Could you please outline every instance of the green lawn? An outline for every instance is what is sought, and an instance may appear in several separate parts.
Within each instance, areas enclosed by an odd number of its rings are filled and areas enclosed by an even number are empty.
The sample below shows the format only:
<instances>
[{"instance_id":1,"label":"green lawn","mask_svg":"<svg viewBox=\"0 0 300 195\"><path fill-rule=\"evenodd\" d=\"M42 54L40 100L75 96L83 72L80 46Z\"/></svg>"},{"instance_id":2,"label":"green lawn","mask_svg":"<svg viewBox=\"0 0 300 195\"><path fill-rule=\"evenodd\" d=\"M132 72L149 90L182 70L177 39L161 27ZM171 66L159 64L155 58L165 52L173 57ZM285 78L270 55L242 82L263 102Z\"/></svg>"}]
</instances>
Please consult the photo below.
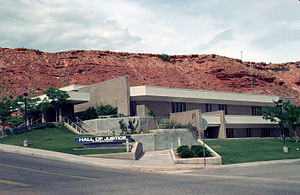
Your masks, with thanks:
<instances>
[{"instance_id":1,"label":"green lawn","mask_svg":"<svg viewBox=\"0 0 300 195\"><path fill-rule=\"evenodd\" d=\"M267 139L262 139L259 138L255 139L237 139L215 140L206 140L205 142L220 155L222 156L222 164L229 164L249 162L260 161L287 159L300 158L300 143L295 144L295 139L287 139L286 144L289 149L289 153L283 153L282 151L283 143L283 139L275 139L271 138ZM296 149L299 148L299 150Z\"/></svg>"},{"instance_id":2,"label":"green lawn","mask_svg":"<svg viewBox=\"0 0 300 195\"><path fill-rule=\"evenodd\" d=\"M126 149L122 148L118 149L110 149L106 148L100 149L82 149L80 145L74 143L74 137L85 137L80 135L76 135L64 127L48 127L40 129L33 130L28 132L29 147L34 148L49 150L79 155L92 154L100 154L111 153L126 152ZM0 143L14 145L19 146L23 146L25 136L25 132L21 134L0 138Z\"/></svg>"}]
</instances>

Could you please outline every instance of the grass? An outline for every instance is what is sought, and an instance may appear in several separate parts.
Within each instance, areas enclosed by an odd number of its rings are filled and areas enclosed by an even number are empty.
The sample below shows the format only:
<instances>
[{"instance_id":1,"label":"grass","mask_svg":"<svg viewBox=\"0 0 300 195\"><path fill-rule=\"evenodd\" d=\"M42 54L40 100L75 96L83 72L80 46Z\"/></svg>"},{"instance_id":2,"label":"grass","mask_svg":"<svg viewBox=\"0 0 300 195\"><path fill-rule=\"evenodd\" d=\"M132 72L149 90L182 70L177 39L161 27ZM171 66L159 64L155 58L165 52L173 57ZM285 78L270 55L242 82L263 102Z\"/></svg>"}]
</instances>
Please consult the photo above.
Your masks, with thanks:
<instances>
[{"instance_id":1,"label":"grass","mask_svg":"<svg viewBox=\"0 0 300 195\"><path fill-rule=\"evenodd\" d=\"M229 164L249 162L274 160L287 159L300 158L300 143L295 143L295 139L286 139L286 145L289 149L289 153L283 153L282 149L283 147L283 139L277 139L271 138L265 139L256 138L258 139L237 139L215 140L206 140L205 142L220 155L222 156L222 164ZM299 148L299 150L296 149Z\"/></svg>"},{"instance_id":2,"label":"grass","mask_svg":"<svg viewBox=\"0 0 300 195\"><path fill-rule=\"evenodd\" d=\"M28 147L48 150L66 153L78 155L96 154L117 153L122 152L126 152L126 149L122 148L112 149L108 148L98 149L81 149L81 145L75 144L74 139L76 137L84 137L87 135L78 135L73 133L64 127L49 127L45 128L28 131L28 135L29 145ZM0 143L19 146L23 146L25 135L24 133L19 134L2 138L0 138Z\"/></svg>"}]
</instances>

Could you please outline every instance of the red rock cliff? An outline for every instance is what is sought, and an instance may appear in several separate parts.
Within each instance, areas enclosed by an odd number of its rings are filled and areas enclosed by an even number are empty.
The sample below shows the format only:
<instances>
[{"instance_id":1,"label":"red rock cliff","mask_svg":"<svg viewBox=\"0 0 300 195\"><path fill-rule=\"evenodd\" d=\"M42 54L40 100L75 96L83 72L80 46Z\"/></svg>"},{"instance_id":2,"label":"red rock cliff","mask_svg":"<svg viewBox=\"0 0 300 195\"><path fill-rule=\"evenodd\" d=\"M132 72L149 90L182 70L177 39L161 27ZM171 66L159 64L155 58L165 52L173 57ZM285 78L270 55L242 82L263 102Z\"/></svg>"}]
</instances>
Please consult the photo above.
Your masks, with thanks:
<instances>
[{"instance_id":1,"label":"red rock cliff","mask_svg":"<svg viewBox=\"0 0 300 195\"><path fill-rule=\"evenodd\" d=\"M145 85L171 87L236 92L247 93L251 93L251 69L252 73L254 92L258 94L278 95L295 97L299 104L300 84L300 62L292 62L280 64L271 64L247 62L242 62L241 60L215 55L180 55L166 56L169 58L164 60L160 54L148 54L128 53L105 51L89 51L81 50L52 53L48 53L36 50L20 48L14 49L0 48L0 91L1 95L11 94L14 96L28 90L31 96L35 96L50 87L60 87L72 84L91 84L127 75L131 86L138 85Z\"/></svg>"}]
</instances>

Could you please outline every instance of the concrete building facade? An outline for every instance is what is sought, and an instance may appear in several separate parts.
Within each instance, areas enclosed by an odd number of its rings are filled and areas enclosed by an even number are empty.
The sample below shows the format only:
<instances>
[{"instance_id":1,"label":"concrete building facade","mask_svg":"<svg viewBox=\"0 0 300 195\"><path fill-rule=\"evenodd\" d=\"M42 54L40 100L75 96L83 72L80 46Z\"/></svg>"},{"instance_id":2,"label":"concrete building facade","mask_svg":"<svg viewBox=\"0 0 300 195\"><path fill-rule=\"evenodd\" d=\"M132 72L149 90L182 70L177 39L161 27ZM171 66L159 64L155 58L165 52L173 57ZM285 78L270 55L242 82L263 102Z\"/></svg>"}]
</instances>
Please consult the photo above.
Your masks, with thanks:
<instances>
[{"instance_id":1,"label":"concrete building facade","mask_svg":"<svg viewBox=\"0 0 300 195\"><path fill-rule=\"evenodd\" d=\"M158 121L165 120L169 120L184 124L191 123L198 127L201 118L207 119L208 124L208 128L205 135L209 138L255 137L278 137L281 133L278 124L263 119L260 115L259 110L263 110L267 106L275 106L274 101L282 100L285 102L289 101L294 105L294 98L253 94L230 93L226 92L209 91L147 86L137 86L129 87L127 76L118 78L92 85L74 85L61 88L69 93L78 93L77 96L73 95L70 99L73 104L72 111L72 115L78 115L89 107L109 104L118 107L118 113L122 113L126 116L147 116L152 109L156 114ZM84 96L85 98L79 98Z\"/></svg>"}]
</instances>

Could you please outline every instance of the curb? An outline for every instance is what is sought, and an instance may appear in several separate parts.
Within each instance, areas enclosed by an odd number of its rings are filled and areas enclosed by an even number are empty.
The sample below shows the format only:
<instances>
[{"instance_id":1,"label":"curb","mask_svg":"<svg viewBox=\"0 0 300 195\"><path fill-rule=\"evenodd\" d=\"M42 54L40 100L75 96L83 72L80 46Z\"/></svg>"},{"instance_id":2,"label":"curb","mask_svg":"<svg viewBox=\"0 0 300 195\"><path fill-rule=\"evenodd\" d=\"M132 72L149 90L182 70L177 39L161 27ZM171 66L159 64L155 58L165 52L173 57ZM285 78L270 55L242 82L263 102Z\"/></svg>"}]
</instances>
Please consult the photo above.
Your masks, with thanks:
<instances>
[{"instance_id":1,"label":"curb","mask_svg":"<svg viewBox=\"0 0 300 195\"><path fill-rule=\"evenodd\" d=\"M28 156L39 157L48 159L81 164L87 165L98 166L115 169L132 171L149 172L171 172L169 171L177 172L175 171L184 172L188 172L197 171L205 169L235 168L244 167L267 165L282 163L287 163L300 162L300 158L294 159L277 160L267 161L250 162L244 163L225 165L214 165L208 166L204 168L201 164L191 164L162 166L136 165L134 164L135 160L104 159L102 157L101 159L93 158L58 152L46 150L31 148L27 148L19 146L8 145L4 144L0 144L0 151L19 154ZM120 163L119 165L115 163Z\"/></svg>"},{"instance_id":2,"label":"curb","mask_svg":"<svg viewBox=\"0 0 300 195\"><path fill-rule=\"evenodd\" d=\"M137 171L146 172L153 172L176 171L183 170L187 171L198 170L203 169L203 167L193 166L195 167L171 166L150 166L146 167L142 165L134 165L134 160L107 159L99 158L92 158L83 156L79 156L71 154L57 152L53 151L37 149L33 148L26 148L21 146L17 146L2 144L0 144L0 151L11 153L19 154L28 156L39 157L53 160L57 160L67 162L71 162L80 164L96 166L100 166L106 168ZM121 162L120 165L113 164L112 162L116 162L117 161Z\"/></svg>"}]
</instances>

